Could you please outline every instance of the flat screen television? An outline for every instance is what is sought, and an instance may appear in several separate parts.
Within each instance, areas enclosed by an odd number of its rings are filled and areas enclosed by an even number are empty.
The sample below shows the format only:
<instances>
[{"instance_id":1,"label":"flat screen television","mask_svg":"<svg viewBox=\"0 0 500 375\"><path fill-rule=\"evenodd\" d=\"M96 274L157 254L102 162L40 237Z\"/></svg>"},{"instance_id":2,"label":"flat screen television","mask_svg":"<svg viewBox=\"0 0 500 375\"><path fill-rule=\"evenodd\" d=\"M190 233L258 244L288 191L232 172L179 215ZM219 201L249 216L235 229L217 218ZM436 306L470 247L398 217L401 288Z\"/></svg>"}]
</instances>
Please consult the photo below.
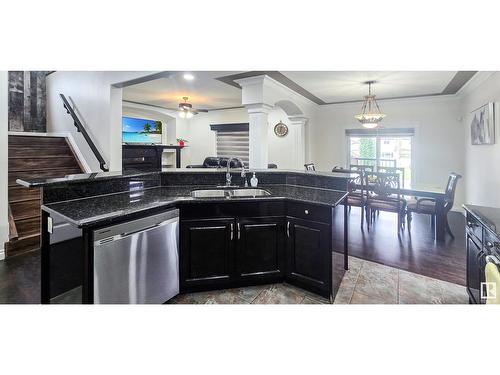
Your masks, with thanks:
<instances>
[{"instance_id":1,"label":"flat screen television","mask_svg":"<svg viewBox=\"0 0 500 375\"><path fill-rule=\"evenodd\" d=\"M128 117L122 117L122 142L128 144L132 144L136 143L141 144L162 144L162 122L148 119Z\"/></svg>"}]
</instances>

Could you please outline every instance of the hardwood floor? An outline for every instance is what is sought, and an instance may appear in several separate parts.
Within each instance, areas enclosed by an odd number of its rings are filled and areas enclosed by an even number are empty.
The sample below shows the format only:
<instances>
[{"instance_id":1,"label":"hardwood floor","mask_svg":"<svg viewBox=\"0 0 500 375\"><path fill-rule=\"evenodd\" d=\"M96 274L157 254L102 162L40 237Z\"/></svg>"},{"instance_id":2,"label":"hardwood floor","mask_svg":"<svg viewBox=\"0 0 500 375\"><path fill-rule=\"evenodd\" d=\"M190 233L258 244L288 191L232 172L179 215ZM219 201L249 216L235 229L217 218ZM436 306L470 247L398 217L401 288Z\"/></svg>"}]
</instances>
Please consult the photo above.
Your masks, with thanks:
<instances>
[{"instance_id":1,"label":"hardwood floor","mask_svg":"<svg viewBox=\"0 0 500 375\"><path fill-rule=\"evenodd\" d=\"M360 209L354 206L349 215L349 254L352 256L438 279L465 286L466 279L465 218L460 212L450 212L448 217L451 229L455 236L453 240L448 234L444 243L438 243L434 240L430 223L429 215L413 215L411 235L406 228L398 238L397 231L396 214L381 212L369 232L364 225L364 231L360 226ZM341 230L341 225L334 225L334 230ZM336 232L337 238L343 238L341 233ZM336 219L341 223L341 218L339 214ZM342 246L338 242L335 246Z\"/></svg>"},{"instance_id":2,"label":"hardwood floor","mask_svg":"<svg viewBox=\"0 0 500 375\"><path fill-rule=\"evenodd\" d=\"M349 216L349 239L350 255L356 257L441 280L458 284L465 285L466 264L465 243L465 219L460 213L452 211L449 215L450 225L455 235L455 240L448 236L443 244L436 243L432 236L429 218L423 215L414 215L411 237L406 230L399 239L396 232L396 220L395 215L381 212L370 232L365 229L361 232L359 209L354 207ZM19 255L0 262L0 303L40 303L40 258L39 251ZM333 228L342 228L339 224Z\"/></svg>"}]
</instances>

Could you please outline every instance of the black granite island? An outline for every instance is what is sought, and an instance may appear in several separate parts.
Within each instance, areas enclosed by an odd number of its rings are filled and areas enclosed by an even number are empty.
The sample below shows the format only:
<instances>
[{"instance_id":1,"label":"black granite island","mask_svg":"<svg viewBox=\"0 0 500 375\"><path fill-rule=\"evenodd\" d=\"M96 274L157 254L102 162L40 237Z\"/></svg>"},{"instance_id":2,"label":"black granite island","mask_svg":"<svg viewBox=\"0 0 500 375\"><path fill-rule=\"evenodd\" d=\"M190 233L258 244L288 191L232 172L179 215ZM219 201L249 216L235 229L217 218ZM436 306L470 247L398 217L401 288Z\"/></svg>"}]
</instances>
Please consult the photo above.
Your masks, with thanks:
<instances>
[{"instance_id":1,"label":"black granite island","mask_svg":"<svg viewBox=\"0 0 500 375\"><path fill-rule=\"evenodd\" d=\"M344 174L274 170L257 170L258 188L265 190L267 195L257 196L239 194L230 197L225 187L225 172L220 170L171 170L143 173L138 172L83 174L58 179L18 181L22 186L42 188L42 303L50 303L51 299L81 285L81 298L83 303L94 303L94 233L102 228L178 209L180 213L179 240L179 273L180 293L285 281L333 300L344 272L348 268L346 206L338 207L346 197L349 177ZM344 239L334 238L332 228L334 215L344 215ZM225 196L217 197L193 197L192 191L209 189L217 191L226 190ZM244 181L239 170L232 170L233 184L243 186ZM55 235L54 228L55 221L58 228L66 226L71 235ZM236 188L240 193L246 188Z\"/></svg>"}]
</instances>

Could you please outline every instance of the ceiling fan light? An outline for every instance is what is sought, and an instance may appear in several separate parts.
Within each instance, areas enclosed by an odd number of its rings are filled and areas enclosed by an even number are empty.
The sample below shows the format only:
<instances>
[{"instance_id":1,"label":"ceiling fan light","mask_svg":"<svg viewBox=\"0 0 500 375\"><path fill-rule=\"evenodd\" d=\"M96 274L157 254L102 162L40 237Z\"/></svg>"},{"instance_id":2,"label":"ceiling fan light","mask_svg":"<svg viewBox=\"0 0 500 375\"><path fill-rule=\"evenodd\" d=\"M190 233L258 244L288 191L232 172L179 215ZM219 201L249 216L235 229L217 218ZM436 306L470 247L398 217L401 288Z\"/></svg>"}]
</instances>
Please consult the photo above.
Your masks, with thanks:
<instances>
[{"instance_id":1,"label":"ceiling fan light","mask_svg":"<svg viewBox=\"0 0 500 375\"><path fill-rule=\"evenodd\" d=\"M182 110L180 110L179 113L179 117L182 118L186 118L186 111Z\"/></svg>"},{"instance_id":2,"label":"ceiling fan light","mask_svg":"<svg viewBox=\"0 0 500 375\"><path fill-rule=\"evenodd\" d=\"M185 114L185 118L186 118L188 119L193 117L193 113L191 112L186 112Z\"/></svg>"}]
</instances>

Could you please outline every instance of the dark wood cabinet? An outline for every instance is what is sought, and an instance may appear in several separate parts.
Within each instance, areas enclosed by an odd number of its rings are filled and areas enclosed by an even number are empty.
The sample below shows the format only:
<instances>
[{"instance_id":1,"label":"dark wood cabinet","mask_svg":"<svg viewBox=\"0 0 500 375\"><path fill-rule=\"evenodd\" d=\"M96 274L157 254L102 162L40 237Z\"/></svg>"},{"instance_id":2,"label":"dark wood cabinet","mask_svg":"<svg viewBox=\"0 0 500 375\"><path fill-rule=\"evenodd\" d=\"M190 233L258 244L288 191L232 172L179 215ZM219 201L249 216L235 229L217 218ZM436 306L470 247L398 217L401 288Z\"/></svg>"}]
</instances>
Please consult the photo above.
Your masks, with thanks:
<instances>
[{"instance_id":1,"label":"dark wood cabinet","mask_svg":"<svg viewBox=\"0 0 500 375\"><path fill-rule=\"evenodd\" d=\"M172 145L168 146L164 145L153 145L131 144L124 144L122 147L122 170L159 171L162 169L162 155L165 150L174 150L175 154L175 168L181 168L181 153L182 147Z\"/></svg>"},{"instance_id":2,"label":"dark wood cabinet","mask_svg":"<svg viewBox=\"0 0 500 375\"><path fill-rule=\"evenodd\" d=\"M284 221L283 217L266 217L262 218L246 218L238 219L236 223L237 229L236 261L237 267L237 275L240 280L251 282L276 282L280 281L284 278L285 264L285 250L284 227Z\"/></svg>"},{"instance_id":3,"label":"dark wood cabinet","mask_svg":"<svg viewBox=\"0 0 500 375\"><path fill-rule=\"evenodd\" d=\"M328 224L294 218L289 218L287 222L287 273L286 278L288 282L321 295L326 298L330 298L331 288L331 271L332 263L331 240L331 231Z\"/></svg>"},{"instance_id":4,"label":"dark wood cabinet","mask_svg":"<svg viewBox=\"0 0 500 375\"><path fill-rule=\"evenodd\" d=\"M332 212L330 207L297 203L291 203L286 206L273 202L234 203L206 203L181 207L180 242L180 262L181 292L226 288L265 283L287 282L327 298L332 298L332 241L331 220Z\"/></svg>"},{"instance_id":5,"label":"dark wood cabinet","mask_svg":"<svg viewBox=\"0 0 500 375\"><path fill-rule=\"evenodd\" d=\"M470 302L475 303L481 303L480 294L480 285L481 279L480 275L481 271L480 264L480 258L482 255L481 247L475 243L473 237L469 234L467 234L467 287L469 295Z\"/></svg>"},{"instance_id":6,"label":"dark wood cabinet","mask_svg":"<svg viewBox=\"0 0 500 375\"><path fill-rule=\"evenodd\" d=\"M208 219L196 221L197 220L182 222L180 236L181 234L180 269L180 286L182 291L200 290L215 287L222 287L229 286L234 276L234 218L228 218L226 219Z\"/></svg>"},{"instance_id":7,"label":"dark wood cabinet","mask_svg":"<svg viewBox=\"0 0 500 375\"><path fill-rule=\"evenodd\" d=\"M485 304L487 299L481 297L486 295L486 289L481 294L482 288L486 288L485 281L485 269L487 262L487 256L491 256L500 257L500 240L494 232L486 226L470 211L468 206L465 206L466 212L466 245L467 263L466 265L467 279L466 283L469 296L469 302L473 304Z\"/></svg>"}]
</instances>

